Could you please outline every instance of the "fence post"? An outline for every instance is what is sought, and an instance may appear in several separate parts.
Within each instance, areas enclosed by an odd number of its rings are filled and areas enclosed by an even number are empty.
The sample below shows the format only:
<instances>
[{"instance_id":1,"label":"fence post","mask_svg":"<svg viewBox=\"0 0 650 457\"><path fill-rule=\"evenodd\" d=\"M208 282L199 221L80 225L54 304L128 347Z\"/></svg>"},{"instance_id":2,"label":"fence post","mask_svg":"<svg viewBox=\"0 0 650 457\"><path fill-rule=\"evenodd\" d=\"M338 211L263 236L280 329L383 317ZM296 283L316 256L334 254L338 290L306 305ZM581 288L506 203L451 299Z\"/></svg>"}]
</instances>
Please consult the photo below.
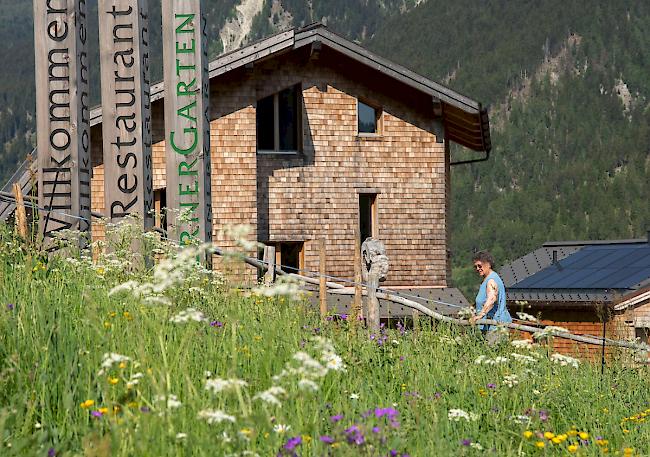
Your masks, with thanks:
<instances>
[{"instance_id":1,"label":"fence post","mask_svg":"<svg viewBox=\"0 0 650 457\"><path fill-rule=\"evenodd\" d=\"M360 230L360 228L357 223L355 228L354 251L354 295L353 310L352 314L353 324L356 324L362 315L362 268Z\"/></svg>"},{"instance_id":2,"label":"fence post","mask_svg":"<svg viewBox=\"0 0 650 457\"><path fill-rule=\"evenodd\" d=\"M371 268L368 274L367 292L368 298L368 322L369 326L372 331L379 331L380 326L379 302L376 295L379 284L379 276L376 270Z\"/></svg>"},{"instance_id":3,"label":"fence post","mask_svg":"<svg viewBox=\"0 0 650 457\"><path fill-rule=\"evenodd\" d=\"M27 242L29 241L26 213L23 198L22 191L18 183L13 183L13 193L15 198L16 204L16 216L15 220L17 233Z\"/></svg>"},{"instance_id":4,"label":"fence post","mask_svg":"<svg viewBox=\"0 0 650 457\"><path fill-rule=\"evenodd\" d=\"M275 280L275 273L276 257L275 246L264 246L264 256L263 260L268 269L267 270L264 276L264 282L266 286L270 286Z\"/></svg>"},{"instance_id":5,"label":"fence post","mask_svg":"<svg viewBox=\"0 0 650 457\"><path fill-rule=\"evenodd\" d=\"M325 239L321 238L319 241L319 274L320 278L319 285L320 311L320 315L322 320L326 319L327 313L327 303L326 278L326 246Z\"/></svg>"}]
</instances>

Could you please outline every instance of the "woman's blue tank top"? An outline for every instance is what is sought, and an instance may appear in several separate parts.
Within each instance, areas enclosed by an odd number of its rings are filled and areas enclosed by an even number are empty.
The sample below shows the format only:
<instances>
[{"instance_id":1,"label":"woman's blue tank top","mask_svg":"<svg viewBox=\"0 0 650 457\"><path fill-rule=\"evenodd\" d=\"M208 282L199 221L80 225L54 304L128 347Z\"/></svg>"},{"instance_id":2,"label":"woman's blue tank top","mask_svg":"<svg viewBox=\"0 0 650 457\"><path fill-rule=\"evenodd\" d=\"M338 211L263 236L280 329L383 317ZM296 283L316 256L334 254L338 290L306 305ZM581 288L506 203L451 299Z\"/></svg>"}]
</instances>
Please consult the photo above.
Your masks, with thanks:
<instances>
[{"instance_id":1,"label":"woman's blue tank top","mask_svg":"<svg viewBox=\"0 0 650 457\"><path fill-rule=\"evenodd\" d=\"M487 299L487 285L490 279L495 281L498 289L497 300L491 309L485 317L487 319L491 319L502 322L509 323L513 321L506 305L506 294L505 287L502 280L496 272L492 271L483 281L476 297L476 308L477 312L480 312ZM481 330L494 330L496 327L492 325L481 325Z\"/></svg>"}]
</instances>

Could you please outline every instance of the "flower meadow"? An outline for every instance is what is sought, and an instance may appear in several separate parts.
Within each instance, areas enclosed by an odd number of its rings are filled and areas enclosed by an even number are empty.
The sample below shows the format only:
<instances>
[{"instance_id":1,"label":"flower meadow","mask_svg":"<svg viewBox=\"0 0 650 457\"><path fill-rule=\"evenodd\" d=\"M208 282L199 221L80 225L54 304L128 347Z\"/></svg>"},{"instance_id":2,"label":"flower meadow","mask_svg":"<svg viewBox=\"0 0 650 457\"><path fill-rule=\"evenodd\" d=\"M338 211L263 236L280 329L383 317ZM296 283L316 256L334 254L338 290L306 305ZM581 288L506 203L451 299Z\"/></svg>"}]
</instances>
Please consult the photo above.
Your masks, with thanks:
<instances>
[{"instance_id":1,"label":"flower meadow","mask_svg":"<svg viewBox=\"0 0 650 457\"><path fill-rule=\"evenodd\" d=\"M611 360L601 375L601 365L553 353L552 340L544 345L515 340L490 349L474 331L420 319L418 323L392 322L373 335L346 315L330 315L325 321L293 287L244 289L193 262L203 248L193 247L180 254L147 235L158 263L147 269L133 267L128 249L113 249L93 261L75 252L49 257L27 250L6 231L0 231L0 455L5 456L440 456L650 455L650 369Z\"/></svg>"}]
</instances>

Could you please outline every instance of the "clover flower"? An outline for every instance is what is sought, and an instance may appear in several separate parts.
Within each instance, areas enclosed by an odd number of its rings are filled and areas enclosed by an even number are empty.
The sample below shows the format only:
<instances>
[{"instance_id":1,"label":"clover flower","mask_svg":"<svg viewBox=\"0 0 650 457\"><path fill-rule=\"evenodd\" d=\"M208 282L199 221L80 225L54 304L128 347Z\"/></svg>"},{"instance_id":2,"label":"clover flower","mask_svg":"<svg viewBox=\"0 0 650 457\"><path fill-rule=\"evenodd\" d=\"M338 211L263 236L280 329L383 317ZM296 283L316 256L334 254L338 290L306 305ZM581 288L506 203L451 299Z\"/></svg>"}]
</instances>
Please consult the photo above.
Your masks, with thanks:
<instances>
[{"instance_id":1,"label":"clover flower","mask_svg":"<svg viewBox=\"0 0 650 457\"><path fill-rule=\"evenodd\" d=\"M210 425L223 422L225 421L233 423L237 420L234 416L226 414L224 411L218 410L205 409L198 412L198 418L206 421Z\"/></svg>"}]
</instances>

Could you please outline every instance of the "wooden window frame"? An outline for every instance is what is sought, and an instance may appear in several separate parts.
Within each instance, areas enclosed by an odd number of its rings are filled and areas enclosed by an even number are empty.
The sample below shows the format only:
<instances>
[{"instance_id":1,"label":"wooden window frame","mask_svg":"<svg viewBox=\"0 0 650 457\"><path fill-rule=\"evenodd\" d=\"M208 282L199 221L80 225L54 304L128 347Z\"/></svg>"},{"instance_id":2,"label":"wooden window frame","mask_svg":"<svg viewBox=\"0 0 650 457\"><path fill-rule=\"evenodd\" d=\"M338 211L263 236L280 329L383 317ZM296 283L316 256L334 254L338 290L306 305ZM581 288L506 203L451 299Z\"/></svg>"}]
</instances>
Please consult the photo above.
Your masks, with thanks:
<instances>
[{"instance_id":1,"label":"wooden window frame","mask_svg":"<svg viewBox=\"0 0 650 457\"><path fill-rule=\"evenodd\" d=\"M361 228L361 197L371 197L370 208L370 222L371 230L370 237L378 239L379 235L379 223L378 204L378 200L379 192L358 192L357 202L358 208L358 217L357 223L359 226L359 231ZM362 244L365 240L361 239Z\"/></svg>"},{"instance_id":2,"label":"wooden window frame","mask_svg":"<svg viewBox=\"0 0 650 457\"><path fill-rule=\"evenodd\" d=\"M272 94L262 98L261 100L273 96L274 142L274 149L270 150L257 148L257 126L256 129L256 148L257 154L266 155L297 155L303 152L303 107L302 84L298 83L280 90ZM284 91L293 88L297 97L296 141L296 150L280 150L279 117L280 112L279 105L279 94ZM257 101L256 103L256 111L257 109Z\"/></svg>"},{"instance_id":3,"label":"wooden window frame","mask_svg":"<svg viewBox=\"0 0 650 457\"><path fill-rule=\"evenodd\" d=\"M356 100L357 101L355 113L356 136L359 138L381 139L384 133L383 118L383 108L378 104L361 97L357 97ZM376 125L376 133L359 132L359 102L369 107L374 109L376 113L375 119Z\"/></svg>"}]
</instances>

